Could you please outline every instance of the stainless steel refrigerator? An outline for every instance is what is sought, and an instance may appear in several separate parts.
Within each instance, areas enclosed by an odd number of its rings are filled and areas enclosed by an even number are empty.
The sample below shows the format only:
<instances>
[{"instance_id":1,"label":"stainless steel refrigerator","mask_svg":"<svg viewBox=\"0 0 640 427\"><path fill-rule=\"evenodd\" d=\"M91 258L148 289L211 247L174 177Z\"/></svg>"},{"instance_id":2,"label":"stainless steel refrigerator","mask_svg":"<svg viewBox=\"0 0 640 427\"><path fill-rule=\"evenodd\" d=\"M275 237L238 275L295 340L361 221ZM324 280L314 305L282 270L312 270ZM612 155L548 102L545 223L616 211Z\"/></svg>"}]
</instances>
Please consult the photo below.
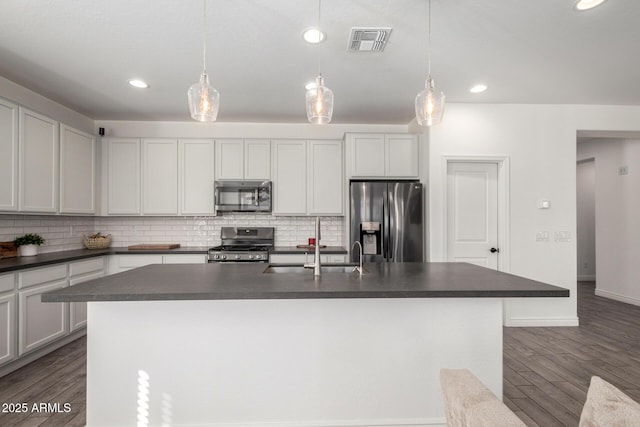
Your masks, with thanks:
<instances>
[{"instance_id":1,"label":"stainless steel refrigerator","mask_svg":"<svg viewBox=\"0 0 640 427\"><path fill-rule=\"evenodd\" d=\"M416 181L350 181L350 201L351 243L358 241L362 244L364 262L424 262L423 189L422 184ZM359 258L358 250L352 250L352 262L357 262Z\"/></svg>"}]
</instances>

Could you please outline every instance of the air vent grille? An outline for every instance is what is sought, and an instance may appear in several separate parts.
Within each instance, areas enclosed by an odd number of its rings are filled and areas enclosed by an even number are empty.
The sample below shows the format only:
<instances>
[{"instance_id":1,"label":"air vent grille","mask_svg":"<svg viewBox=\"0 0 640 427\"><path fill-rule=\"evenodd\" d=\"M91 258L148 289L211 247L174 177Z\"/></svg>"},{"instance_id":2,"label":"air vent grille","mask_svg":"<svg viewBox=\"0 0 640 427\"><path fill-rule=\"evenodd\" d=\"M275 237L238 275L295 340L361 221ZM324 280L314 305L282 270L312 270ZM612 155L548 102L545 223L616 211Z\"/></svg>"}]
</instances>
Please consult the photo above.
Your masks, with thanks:
<instances>
[{"instance_id":1,"label":"air vent grille","mask_svg":"<svg viewBox=\"0 0 640 427\"><path fill-rule=\"evenodd\" d=\"M351 29L348 47L348 51L361 52L379 52L383 51L388 41L392 28L388 27L371 28L355 27Z\"/></svg>"}]
</instances>

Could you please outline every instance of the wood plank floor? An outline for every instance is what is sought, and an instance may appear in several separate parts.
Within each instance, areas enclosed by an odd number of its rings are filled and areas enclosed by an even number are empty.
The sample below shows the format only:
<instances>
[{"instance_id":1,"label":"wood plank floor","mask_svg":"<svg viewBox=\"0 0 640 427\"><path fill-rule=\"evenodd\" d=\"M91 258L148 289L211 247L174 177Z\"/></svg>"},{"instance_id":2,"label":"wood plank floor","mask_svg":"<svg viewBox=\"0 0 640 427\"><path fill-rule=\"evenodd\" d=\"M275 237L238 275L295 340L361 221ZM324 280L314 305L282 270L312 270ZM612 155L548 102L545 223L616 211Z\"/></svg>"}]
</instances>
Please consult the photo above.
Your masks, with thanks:
<instances>
[{"instance_id":1,"label":"wood plank floor","mask_svg":"<svg viewBox=\"0 0 640 427\"><path fill-rule=\"evenodd\" d=\"M640 402L640 308L622 303L594 296L594 284L582 281L578 286L578 313L580 320L580 328L504 328L504 402L529 426L577 426L591 376L597 375L617 386L634 399ZM0 427L25 426L85 426L86 338L82 338L0 379L0 403L27 403L30 410L26 413L12 414L0 413ZM31 412L33 403L71 403L71 411L66 413Z\"/></svg>"}]
</instances>

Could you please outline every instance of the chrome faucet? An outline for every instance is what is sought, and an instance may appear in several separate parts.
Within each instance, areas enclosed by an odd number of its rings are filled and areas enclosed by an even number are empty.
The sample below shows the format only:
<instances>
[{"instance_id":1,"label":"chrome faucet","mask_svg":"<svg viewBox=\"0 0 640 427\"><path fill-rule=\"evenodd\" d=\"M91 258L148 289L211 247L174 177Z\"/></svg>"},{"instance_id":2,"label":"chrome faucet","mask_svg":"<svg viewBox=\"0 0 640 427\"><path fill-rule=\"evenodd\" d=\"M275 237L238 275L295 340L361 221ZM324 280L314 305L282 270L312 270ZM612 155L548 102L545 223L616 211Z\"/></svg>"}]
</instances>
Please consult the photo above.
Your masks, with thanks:
<instances>
[{"instance_id":1,"label":"chrome faucet","mask_svg":"<svg viewBox=\"0 0 640 427\"><path fill-rule=\"evenodd\" d=\"M314 268L314 276L320 276L321 274L320 246L321 233L320 230L321 229L320 224L320 217L316 217L315 230L315 258L314 263L305 262L304 267L307 268ZM305 252L305 257L307 254Z\"/></svg>"},{"instance_id":2,"label":"chrome faucet","mask_svg":"<svg viewBox=\"0 0 640 427\"><path fill-rule=\"evenodd\" d=\"M351 249L353 252L353 249L356 245L356 243L359 247L359 266L355 267L353 271L358 271L359 274L362 275L364 271L363 268L363 250L362 245L360 241L356 240L352 245Z\"/></svg>"}]
</instances>

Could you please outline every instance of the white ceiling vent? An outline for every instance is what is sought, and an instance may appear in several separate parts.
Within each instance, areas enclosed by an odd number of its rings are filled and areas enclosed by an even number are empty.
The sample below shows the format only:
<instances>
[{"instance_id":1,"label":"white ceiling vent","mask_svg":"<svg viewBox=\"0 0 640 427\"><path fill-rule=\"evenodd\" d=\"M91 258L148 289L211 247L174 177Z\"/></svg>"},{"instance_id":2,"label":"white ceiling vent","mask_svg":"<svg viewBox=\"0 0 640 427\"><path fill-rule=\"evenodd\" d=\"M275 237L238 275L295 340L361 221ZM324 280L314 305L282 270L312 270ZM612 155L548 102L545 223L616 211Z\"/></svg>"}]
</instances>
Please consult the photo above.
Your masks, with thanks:
<instances>
[{"instance_id":1,"label":"white ceiling vent","mask_svg":"<svg viewBox=\"0 0 640 427\"><path fill-rule=\"evenodd\" d=\"M348 47L348 51L365 52L380 52L384 50L390 35L392 28L390 27L367 28L359 27L355 27L351 29Z\"/></svg>"}]
</instances>

